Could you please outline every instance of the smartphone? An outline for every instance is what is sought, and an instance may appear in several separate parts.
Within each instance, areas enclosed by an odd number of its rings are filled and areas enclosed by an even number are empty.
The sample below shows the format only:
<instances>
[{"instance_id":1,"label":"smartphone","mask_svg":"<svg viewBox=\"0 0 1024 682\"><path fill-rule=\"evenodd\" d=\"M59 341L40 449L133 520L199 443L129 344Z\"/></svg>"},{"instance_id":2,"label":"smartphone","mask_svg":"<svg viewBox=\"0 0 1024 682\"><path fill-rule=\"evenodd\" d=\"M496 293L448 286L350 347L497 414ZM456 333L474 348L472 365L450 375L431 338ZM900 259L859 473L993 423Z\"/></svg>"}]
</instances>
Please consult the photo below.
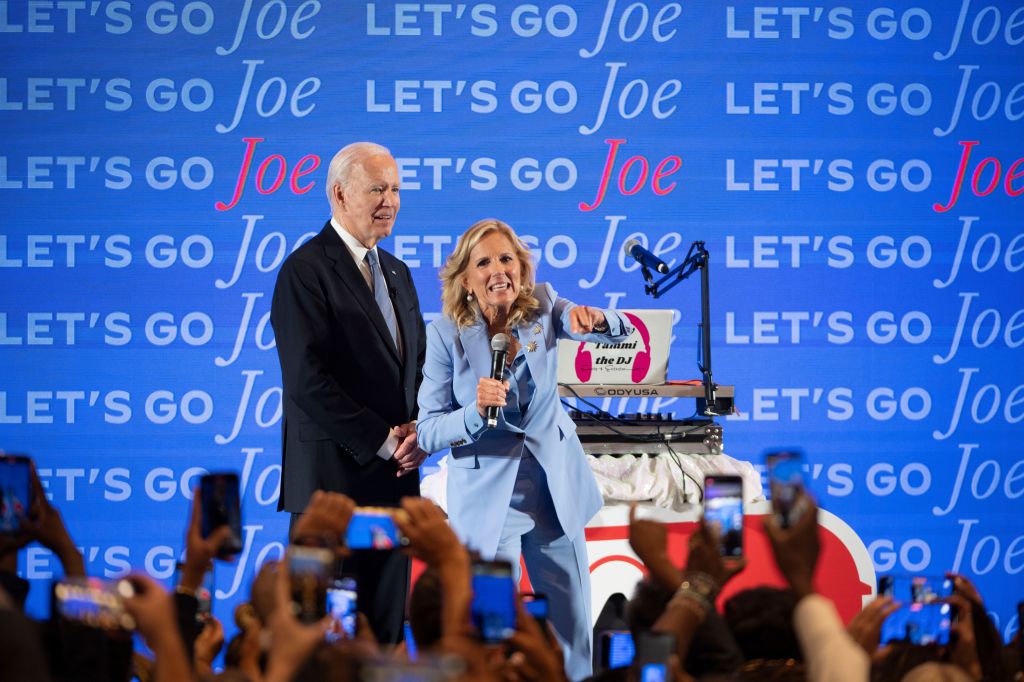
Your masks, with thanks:
<instances>
[{"instance_id":1,"label":"smartphone","mask_svg":"<svg viewBox=\"0 0 1024 682\"><path fill-rule=\"evenodd\" d=\"M351 639L355 637L357 622L357 583L355 577L349 576L335 578L327 590L326 595L327 611L332 617L332 622L327 633L327 640L332 642L344 639Z\"/></svg>"},{"instance_id":2,"label":"smartphone","mask_svg":"<svg viewBox=\"0 0 1024 682\"><path fill-rule=\"evenodd\" d=\"M14 534L21 528L22 522L29 514L32 506L31 459L23 455L11 455L1 454L0 459L0 533Z\"/></svg>"},{"instance_id":3,"label":"smartphone","mask_svg":"<svg viewBox=\"0 0 1024 682\"><path fill-rule=\"evenodd\" d=\"M632 664L635 654L635 648L631 632L625 631L604 631L601 636L601 664L606 669L612 669L626 667Z\"/></svg>"},{"instance_id":4,"label":"smartphone","mask_svg":"<svg viewBox=\"0 0 1024 682\"><path fill-rule=\"evenodd\" d=\"M883 622L880 642L906 641L912 644L945 644L949 642L950 629L955 612L952 606L941 601L953 593L953 583L951 579L941 576L884 575L878 577L878 596L887 596L903 605Z\"/></svg>"},{"instance_id":5,"label":"smartphone","mask_svg":"<svg viewBox=\"0 0 1024 682\"><path fill-rule=\"evenodd\" d=\"M219 550L219 556L230 556L242 552L242 534L238 474L227 472L205 474L200 480L201 504L201 535L205 538L220 526L227 525L230 529L230 535Z\"/></svg>"},{"instance_id":6,"label":"smartphone","mask_svg":"<svg viewBox=\"0 0 1024 682\"><path fill-rule=\"evenodd\" d=\"M308 624L316 623L327 615L327 593L334 567L334 553L328 549L292 545L287 550L290 576L290 589L293 611L299 621Z\"/></svg>"},{"instance_id":7,"label":"smartphone","mask_svg":"<svg viewBox=\"0 0 1024 682\"><path fill-rule=\"evenodd\" d=\"M346 544L351 549L390 550L408 544L406 539L400 532L394 520L394 514L401 512L398 508L376 507L357 507L349 524L346 536Z\"/></svg>"},{"instance_id":8,"label":"smartphone","mask_svg":"<svg viewBox=\"0 0 1024 682\"><path fill-rule=\"evenodd\" d=\"M515 588L511 563L504 561L474 561L472 579L473 598L471 605L471 618L484 643L501 643L514 633L516 624Z\"/></svg>"},{"instance_id":9,"label":"smartphone","mask_svg":"<svg viewBox=\"0 0 1024 682\"><path fill-rule=\"evenodd\" d=\"M720 544L720 552L723 557L743 557L743 482L741 476L723 475L715 475L705 477L704 504L704 517L709 526L718 533Z\"/></svg>"},{"instance_id":10,"label":"smartphone","mask_svg":"<svg viewBox=\"0 0 1024 682\"><path fill-rule=\"evenodd\" d=\"M548 600L545 594L531 593L522 594L522 599L526 610L536 621L542 630L546 632L549 610Z\"/></svg>"},{"instance_id":11,"label":"smartphone","mask_svg":"<svg viewBox=\"0 0 1024 682\"><path fill-rule=\"evenodd\" d=\"M110 582L95 578L67 578L55 583L53 588L52 613L56 617L83 624L89 627L111 633L127 633L135 628L135 622L131 615L125 610L123 600L125 596L131 596L135 590L125 579Z\"/></svg>"},{"instance_id":12,"label":"smartphone","mask_svg":"<svg viewBox=\"0 0 1024 682\"><path fill-rule=\"evenodd\" d=\"M803 471L803 455L798 449L773 451L766 454L766 464L769 476L769 487L772 506L779 525L787 529L799 519L801 512L799 502L804 491Z\"/></svg>"},{"instance_id":13,"label":"smartphone","mask_svg":"<svg viewBox=\"0 0 1024 682\"><path fill-rule=\"evenodd\" d=\"M665 682L669 679L668 670L668 659L674 653L676 646L676 639L674 635L666 633L645 632L639 634L636 643L636 651L633 664L638 670L640 682Z\"/></svg>"}]
</instances>

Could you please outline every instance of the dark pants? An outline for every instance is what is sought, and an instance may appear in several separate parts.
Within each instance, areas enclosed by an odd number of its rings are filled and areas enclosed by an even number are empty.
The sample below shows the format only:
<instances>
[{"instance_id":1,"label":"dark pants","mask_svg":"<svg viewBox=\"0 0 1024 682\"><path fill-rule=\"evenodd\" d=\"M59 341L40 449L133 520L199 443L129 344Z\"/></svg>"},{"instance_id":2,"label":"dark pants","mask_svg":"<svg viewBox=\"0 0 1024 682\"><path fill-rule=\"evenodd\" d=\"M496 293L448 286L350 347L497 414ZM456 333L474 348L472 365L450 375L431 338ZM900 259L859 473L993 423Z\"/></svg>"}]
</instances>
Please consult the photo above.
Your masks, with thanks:
<instances>
[{"instance_id":1,"label":"dark pants","mask_svg":"<svg viewBox=\"0 0 1024 682\"><path fill-rule=\"evenodd\" d=\"M357 587L357 607L368 619L374 634L381 644L393 644L401 642L404 637L404 627L407 596L411 570L409 557L397 551L352 550L351 556L343 560L342 573L356 577ZM289 534L301 514L292 513Z\"/></svg>"}]
</instances>

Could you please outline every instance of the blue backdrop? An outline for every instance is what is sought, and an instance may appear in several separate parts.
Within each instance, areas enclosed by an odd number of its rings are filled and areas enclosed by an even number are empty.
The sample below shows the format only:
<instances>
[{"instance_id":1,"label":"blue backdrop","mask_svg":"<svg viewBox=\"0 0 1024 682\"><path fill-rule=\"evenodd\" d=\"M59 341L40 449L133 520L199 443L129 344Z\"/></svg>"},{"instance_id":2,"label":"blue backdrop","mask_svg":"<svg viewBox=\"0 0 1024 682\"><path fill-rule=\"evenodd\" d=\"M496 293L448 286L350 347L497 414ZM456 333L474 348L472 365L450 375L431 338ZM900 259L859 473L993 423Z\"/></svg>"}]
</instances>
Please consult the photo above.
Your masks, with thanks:
<instances>
[{"instance_id":1,"label":"blue backdrop","mask_svg":"<svg viewBox=\"0 0 1024 682\"><path fill-rule=\"evenodd\" d=\"M508 220L535 248L541 277L570 299L597 305L678 309L670 375L695 378L698 283L686 282L657 304L645 298L637 266L624 260L620 246L634 236L674 263L695 239L706 240L711 255L715 380L736 386L738 415L725 423L726 452L755 461L772 444L802 444L809 453L812 490L861 535L878 570L935 574L952 569L974 577L1007 636L1017 629L1013 605L1024 596L1024 457L1021 453L1024 231L1021 224L1024 8L1009 2L874 2L767 5L646 1L560 4L106 0L95 2L0 2L0 201L0 448L32 455L95 575L115 576L134 566L166 579L181 548L189 491L204 470L238 469L243 478L246 548L236 565L218 567L218 615L227 622L260 560L280 554L286 522L275 510L279 478L280 378L268 316L274 277L284 256L321 227L328 215L323 179L329 159L343 144L367 138L391 147L402 171L403 205L389 248L411 267L428 320L439 311L438 268L465 227L486 215ZM45 612L44 584L59 570L51 554L34 546L22 556L21 572L36 583L30 607ZM629 407L686 414L692 406L663 400Z\"/></svg>"}]
</instances>

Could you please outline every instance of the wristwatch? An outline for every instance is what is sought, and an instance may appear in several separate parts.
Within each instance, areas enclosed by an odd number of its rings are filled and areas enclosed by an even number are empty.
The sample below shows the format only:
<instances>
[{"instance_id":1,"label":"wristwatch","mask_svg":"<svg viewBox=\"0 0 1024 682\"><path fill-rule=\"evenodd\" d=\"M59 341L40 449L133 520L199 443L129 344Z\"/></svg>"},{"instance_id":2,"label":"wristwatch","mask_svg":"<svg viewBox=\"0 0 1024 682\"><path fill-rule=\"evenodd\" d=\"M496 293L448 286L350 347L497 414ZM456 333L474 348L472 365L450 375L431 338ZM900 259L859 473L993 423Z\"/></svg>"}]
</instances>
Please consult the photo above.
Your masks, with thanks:
<instances>
[{"instance_id":1,"label":"wristwatch","mask_svg":"<svg viewBox=\"0 0 1024 682\"><path fill-rule=\"evenodd\" d=\"M718 591L718 586L712 577L705 573L697 571L689 571L684 574L682 582L677 590L674 598L680 598L694 601L701 605L706 611L710 611L713 607Z\"/></svg>"}]
</instances>

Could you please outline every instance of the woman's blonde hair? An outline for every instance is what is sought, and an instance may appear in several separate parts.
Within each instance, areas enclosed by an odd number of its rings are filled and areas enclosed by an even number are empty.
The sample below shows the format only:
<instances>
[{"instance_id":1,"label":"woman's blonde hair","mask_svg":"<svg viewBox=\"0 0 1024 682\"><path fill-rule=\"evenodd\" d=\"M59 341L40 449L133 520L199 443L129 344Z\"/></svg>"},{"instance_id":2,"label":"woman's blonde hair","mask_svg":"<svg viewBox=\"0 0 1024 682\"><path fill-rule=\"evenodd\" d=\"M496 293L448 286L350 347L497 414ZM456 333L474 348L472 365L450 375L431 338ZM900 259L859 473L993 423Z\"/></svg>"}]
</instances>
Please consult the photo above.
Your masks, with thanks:
<instances>
[{"instance_id":1,"label":"woman's blonde hair","mask_svg":"<svg viewBox=\"0 0 1024 682\"><path fill-rule=\"evenodd\" d=\"M453 252L448 258L440 274L442 286L442 314L454 321L460 329L472 325L480 314L478 305L467 299L468 291L461 282L469 263L471 252L482 239L494 231L508 238L520 263L519 294L511 306L507 322L510 327L532 319L539 307L539 303L533 295L535 285L533 265L530 252L508 224L496 219L488 218L474 223L459 239Z\"/></svg>"}]
</instances>

